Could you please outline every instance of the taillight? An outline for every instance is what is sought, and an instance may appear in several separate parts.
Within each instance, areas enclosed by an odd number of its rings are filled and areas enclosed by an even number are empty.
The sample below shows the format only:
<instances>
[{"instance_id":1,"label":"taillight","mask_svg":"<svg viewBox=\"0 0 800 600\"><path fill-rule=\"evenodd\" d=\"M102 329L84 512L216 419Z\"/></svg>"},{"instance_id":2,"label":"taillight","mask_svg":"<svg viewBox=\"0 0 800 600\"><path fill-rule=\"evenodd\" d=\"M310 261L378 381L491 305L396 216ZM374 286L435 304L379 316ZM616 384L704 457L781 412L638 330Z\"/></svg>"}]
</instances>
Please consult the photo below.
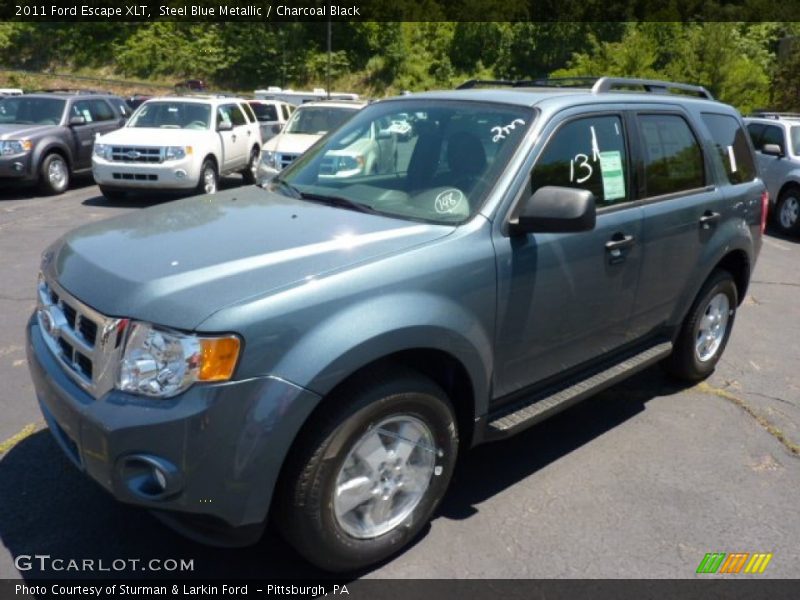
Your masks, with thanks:
<instances>
[{"instance_id":1,"label":"taillight","mask_svg":"<svg viewBox=\"0 0 800 600\"><path fill-rule=\"evenodd\" d=\"M760 229L762 234L765 232L767 220L768 211L769 203L769 196L768 191L764 190L761 195L761 218Z\"/></svg>"}]
</instances>

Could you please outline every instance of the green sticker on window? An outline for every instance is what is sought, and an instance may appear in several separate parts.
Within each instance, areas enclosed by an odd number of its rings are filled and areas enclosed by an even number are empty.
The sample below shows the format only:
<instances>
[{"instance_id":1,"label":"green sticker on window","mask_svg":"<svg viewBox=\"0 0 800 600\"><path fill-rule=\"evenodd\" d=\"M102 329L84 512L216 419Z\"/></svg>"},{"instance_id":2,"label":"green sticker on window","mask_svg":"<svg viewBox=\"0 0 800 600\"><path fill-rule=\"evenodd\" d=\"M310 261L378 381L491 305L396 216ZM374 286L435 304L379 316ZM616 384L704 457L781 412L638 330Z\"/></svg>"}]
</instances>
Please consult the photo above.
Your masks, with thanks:
<instances>
[{"instance_id":1,"label":"green sticker on window","mask_svg":"<svg viewBox=\"0 0 800 600\"><path fill-rule=\"evenodd\" d=\"M603 194L605 202L625 197L625 184L621 154L619 151L606 151L599 153L601 170L603 185Z\"/></svg>"}]
</instances>

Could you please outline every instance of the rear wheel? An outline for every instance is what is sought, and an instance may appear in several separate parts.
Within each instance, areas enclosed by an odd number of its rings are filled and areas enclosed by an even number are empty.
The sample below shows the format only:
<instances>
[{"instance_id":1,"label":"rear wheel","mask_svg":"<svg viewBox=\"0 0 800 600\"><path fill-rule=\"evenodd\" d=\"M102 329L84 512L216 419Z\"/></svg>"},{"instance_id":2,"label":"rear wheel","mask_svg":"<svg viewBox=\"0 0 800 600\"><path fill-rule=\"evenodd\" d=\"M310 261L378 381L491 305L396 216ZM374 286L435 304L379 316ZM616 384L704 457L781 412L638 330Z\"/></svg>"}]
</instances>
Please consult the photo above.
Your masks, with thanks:
<instances>
[{"instance_id":1,"label":"rear wheel","mask_svg":"<svg viewBox=\"0 0 800 600\"><path fill-rule=\"evenodd\" d=\"M687 381L699 381L706 378L712 373L724 350L731 332L738 303L738 295L736 286L731 274L724 270L718 270L713 272L702 288L685 320L672 353L664 362L665 369L674 376Z\"/></svg>"},{"instance_id":2,"label":"rear wheel","mask_svg":"<svg viewBox=\"0 0 800 600\"><path fill-rule=\"evenodd\" d=\"M63 193L69 187L70 179L70 174L69 167L65 159L60 155L56 153L51 153L45 157L40 167L39 183L43 192L50 195L55 195Z\"/></svg>"},{"instance_id":3,"label":"rear wheel","mask_svg":"<svg viewBox=\"0 0 800 600\"><path fill-rule=\"evenodd\" d=\"M260 155L258 148L254 147L251 152L247 168L242 173L245 183L250 184L255 184L257 180L257 171L259 163Z\"/></svg>"},{"instance_id":4,"label":"rear wheel","mask_svg":"<svg viewBox=\"0 0 800 600\"><path fill-rule=\"evenodd\" d=\"M198 183L196 190L198 194L213 194L217 192L218 184L218 172L215 164L211 159L207 159L203 162Z\"/></svg>"},{"instance_id":5,"label":"rear wheel","mask_svg":"<svg viewBox=\"0 0 800 600\"><path fill-rule=\"evenodd\" d=\"M800 233L800 188L795 187L791 187L781 194L776 204L775 223L782 233L795 235Z\"/></svg>"},{"instance_id":6,"label":"rear wheel","mask_svg":"<svg viewBox=\"0 0 800 600\"><path fill-rule=\"evenodd\" d=\"M444 392L433 382L413 371L397 370L385 374L381 379L361 379L343 387L306 427L294 446L281 477L274 521L286 539L311 562L329 571L348 571L371 565L397 552L410 543L428 522L449 485L458 450L458 438L453 409Z\"/></svg>"}]
</instances>

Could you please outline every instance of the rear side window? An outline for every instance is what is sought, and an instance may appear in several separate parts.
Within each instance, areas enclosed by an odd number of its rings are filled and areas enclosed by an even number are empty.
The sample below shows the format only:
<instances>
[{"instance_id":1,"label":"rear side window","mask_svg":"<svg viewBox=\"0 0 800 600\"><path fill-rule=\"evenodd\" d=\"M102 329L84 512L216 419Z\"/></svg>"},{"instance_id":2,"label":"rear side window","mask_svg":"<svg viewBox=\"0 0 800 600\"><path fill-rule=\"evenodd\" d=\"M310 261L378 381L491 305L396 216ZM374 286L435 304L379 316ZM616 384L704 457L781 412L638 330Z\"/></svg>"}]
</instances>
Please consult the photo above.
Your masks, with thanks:
<instances>
[{"instance_id":1,"label":"rear side window","mask_svg":"<svg viewBox=\"0 0 800 600\"><path fill-rule=\"evenodd\" d=\"M705 182L702 150L696 138L683 117L676 115L658 114L660 115L638 115L638 120L641 134L645 169L645 183L647 196L659 196L703 187Z\"/></svg>"},{"instance_id":2,"label":"rear side window","mask_svg":"<svg viewBox=\"0 0 800 600\"><path fill-rule=\"evenodd\" d=\"M540 155L532 172L532 192L544 186L563 186L589 190L594 194L599 207L621 203L631 199L627 187L627 155L625 146L623 124L617 115L607 115L576 119L565 124L554 134Z\"/></svg>"},{"instance_id":3,"label":"rear side window","mask_svg":"<svg viewBox=\"0 0 800 600\"><path fill-rule=\"evenodd\" d=\"M729 182L734 184L752 181L756 175L756 171L752 154L746 138L746 134L736 118L730 115L703 113L702 118L711 135L713 141L724 167Z\"/></svg>"},{"instance_id":4,"label":"rear side window","mask_svg":"<svg viewBox=\"0 0 800 600\"><path fill-rule=\"evenodd\" d=\"M255 112L259 121L265 122L278 121L278 116L275 106L271 104L264 104L256 103L251 106Z\"/></svg>"},{"instance_id":5,"label":"rear side window","mask_svg":"<svg viewBox=\"0 0 800 600\"><path fill-rule=\"evenodd\" d=\"M293 111L293 109L289 106L285 104L282 105L282 109L283 119L287 121Z\"/></svg>"}]
</instances>

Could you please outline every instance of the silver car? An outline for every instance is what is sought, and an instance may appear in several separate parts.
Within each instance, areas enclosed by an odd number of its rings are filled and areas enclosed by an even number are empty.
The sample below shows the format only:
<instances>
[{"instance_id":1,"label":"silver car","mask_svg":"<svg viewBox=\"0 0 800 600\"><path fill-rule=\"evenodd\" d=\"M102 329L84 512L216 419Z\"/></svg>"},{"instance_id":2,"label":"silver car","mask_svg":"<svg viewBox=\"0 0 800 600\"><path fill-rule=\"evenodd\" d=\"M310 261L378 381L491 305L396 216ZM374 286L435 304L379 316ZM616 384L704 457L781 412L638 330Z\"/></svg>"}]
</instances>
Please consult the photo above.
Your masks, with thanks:
<instances>
[{"instance_id":1,"label":"silver car","mask_svg":"<svg viewBox=\"0 0 800 600\"><path fill-rule=\"evenodd\" d=\"M755 147L759 170L769 192L770 200L770 209L776 227L784 234L800 235L800 113L756 113L758 115L744 119Z\"/></svg>"}]
</instances>

